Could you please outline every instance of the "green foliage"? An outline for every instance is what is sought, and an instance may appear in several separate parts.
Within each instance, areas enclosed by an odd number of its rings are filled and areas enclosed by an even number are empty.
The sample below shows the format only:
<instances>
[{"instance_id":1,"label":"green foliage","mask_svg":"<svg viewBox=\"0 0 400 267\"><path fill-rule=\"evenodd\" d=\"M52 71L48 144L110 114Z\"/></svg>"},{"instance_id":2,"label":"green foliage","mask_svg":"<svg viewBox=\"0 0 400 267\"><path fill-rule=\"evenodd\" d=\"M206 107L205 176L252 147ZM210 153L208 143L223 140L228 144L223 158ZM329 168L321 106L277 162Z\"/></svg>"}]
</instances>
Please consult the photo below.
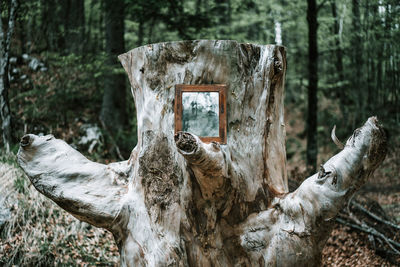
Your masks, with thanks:
<instances>
[{"instance_id":1,"label":"green foliage","mask_svg":"<svg viewBox=\"0 0 400 267\"><path fill-rule=\"evenodd\" d=\"M43 133L53 133L57 137L62 138L68 142L76 144L81 135L80 128L83 123L92 123L100 125L98 120L103 96L103 82L105 73L120 73L124 71L121 67L109 65L105 63L107 59L104 53L93 55L78 56L73 54L64 56L57 53L43 53L38 58L46 62L48 72L32 73L26 65L20 65L21 70L29 75L31 82L27 83L26 80L16 82L12 84L11 99L10 104L18 120L15 120L16 136L22 136L24 127L27 132L38 134ZM129 156L131 148L137 143L136 124L136 117L132 116L126 129L122 129L113 138L122 146L128 148L122 151L124 156ZM99 160L105 157L117 158L116 151L112 152L112 140L104 131L105 139L97 145L91 156ZM127 93L128 114L135 114L133 98Z\"/></svg>"},{"instance_id":2,"label":"green foliage","mask_svg":"<svg viewBox=\"0 0 400 267\"><path fill-rule=\"evenodd\" d=\"M318 17L319 76L318 93L318 139L321 146L330 145L329 132L333 125L337 124L337 135L343 139L369 116L377 115L394 137L400 132L400 81L399 77L400 45L400 3L394 0L370 1L365 0L357 1L332 0L319 2ZM21 136L25 125L28 132L52 132L70 142L76 142L80 123L97 123L102 101L104 73L124 73L120 66L113 67L106 63L105 46L106 35L104 1L85 0L83 51L73 56L67 51L71 15L66 2L30 0L21 2L12 54L20 56L24 52L36 54L50 69L45 73L34 73L26 67L21 70L30 77L31 83L12 83L11 104L17 136ZM128 50L143 44L187 39L232 39L242 42L250 42L262 44L274 43L276 35L275 28L277 22L281 25L283 45L287 47L286 105L297 109L287 116L297 115L297 119L305 120L308 82L308 33L306 15L307 1L237 0L183 0L177 1L141 0L137 1L125 0L125 34L125 46ZM133 100L128 92L127 106L129 117L129 126L112 135L126 156L137 141L136 120ZM97 158L107 157L116 158L115 148L109 135L105 131L103 143L91 154Z\"/></svg>"},{"instance_id":3,"label":"green foliage","mask_svg":"<svg viewBox=\"0 0 400 267\"><path fill-rule=\"evenodd\" d=\"M25 179L22 177L21 176L17 177L14 181L14 188L18 191L16 192L20 193L24 194L25 192Z\"/></svg>"},{"instance_id":4,"label":"green foliage","mask_svg":"<svg viewBox=\"0 0 400 267\"><path fill-rule=\"evenodd\" d=\"M23 108L22 119L29 125L35 126L42 131L49 131L51 127L67 126L77 120L84 120L94 115L99 110L102 96L101 91L101 86L97 87L101 82L101 76L107 70L104 66L104 56L101 54L94 57L88 61L82 57L74 55L62 56L55 54L48 54L47 61L49 65L50 71L39 76L33 83L33 88L20 93L15 96L12 101L17 103ZM35 131L37 129L28 129Z\"/></svg>"}]
</instances>

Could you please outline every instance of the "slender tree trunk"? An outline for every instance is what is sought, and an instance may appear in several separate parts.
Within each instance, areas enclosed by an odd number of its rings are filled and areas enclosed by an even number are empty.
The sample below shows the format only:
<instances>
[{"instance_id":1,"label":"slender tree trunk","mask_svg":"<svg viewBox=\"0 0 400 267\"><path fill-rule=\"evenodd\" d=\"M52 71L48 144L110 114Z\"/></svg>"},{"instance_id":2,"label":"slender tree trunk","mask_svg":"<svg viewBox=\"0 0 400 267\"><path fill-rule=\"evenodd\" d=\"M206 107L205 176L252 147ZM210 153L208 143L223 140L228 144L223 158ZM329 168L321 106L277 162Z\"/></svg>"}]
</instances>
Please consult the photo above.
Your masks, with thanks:
<instances>
[{"instance_id":1,"label":"slender tree trunk","mask_svg":"<svg viewBox=\"0 0 400 267\"><path fill-rule=\"evenodd\" d=\"M126 84L125 75L121 73L114 73L114 70L119 67L117 56L125 51L124 40L124 1L122 0L115 1L109 0L104 0L105 25L106 37L106 43L107 63L111 70L105 75L104 84L104 93L100 118L107 128L114 134L123 129L126 125L126 119L127 121L125 101L126 93Z\"/></svg>"},{"instance_id":2,"label":"slender tree trunk","mask_svg":"<svg viewBox=\"0 0 400 267\"><path fill-rule=\"evenodd\" d=\"M308 109L307 124L306 128L307 132L307 167L311 172L315 172L317 163L317 154L318 150L317 141L317 117L318 107L317 103L318 77L318 57L317 34L318 23L317 20L317 9L316 0L308 0L307 16L308 28Z\"/></svg>"},{"instance_id":3,"label":"slender tree trunk","mask_svg":"<svg viewBox=\"0 0 400 267\"><path fill-rule=\"evenodd\" d=\"M202 5L203 0L196 0L195 13L198 17L200 15L202 10L202 7L203 3Z\"/></svg>"},{"instance_id":4,"label":"slender tree trunk","mask_svg":"<svg viewBox=\"0 0 400 267\"><path fill-rule=\"evenodd\" d=\"M342 83L344 82L343 63L343 54L341 42L340 38L339 17L337 13L337 9L335 1L336 0L332 0L331 3L332 16L334 20L333 29L333 33L335 37L334 47L335 57L335 65L338 76L339 82ZM338 89L338 95L341 102L342 110L346 107L347 96L346 95L343 86L338 86L337 91Z\"/></svg>"},{"instance_id":5,"label":"slender tree trunk","mask_svg":"<svg viewBox=\"0 0 400 267\"><path fill-rule=\"evenodd\" d=\"M385 43L386 47L385 52L386 53L385 58L386 65L385 68L385 82L386 82L385 86L386 94L385 98L389 107L393 105L393 99L395 95L394 90L398 89L394 81L395 77L394 68L394 57L395 53L392 40L394 39L392 34L393 30L393 23L394 17L398 16L398 9L395 11L396 15L392 13L394 8L395 8L394 4L386 1L385 20L385 29L384 34L386 42Z\"/></svg>"},{"instance_id":6,"label":"slender tree trunk","mask_svg":"<svg viewBox=\"0 0 400 267\"><path fill-rule=\"evenodd\" d=\"M364 117L364 88L362 80L363 78L363 62L362 58L363 50L361 34L361 22L360 13L359 0L352 0L352 41L351 39L352 51L353 53L351 58L352 62L353 75L351 75L351 89L353 92L352 97L355 98L356 107L353 111L354 115L353 124L353 128L355 127L356 123L358 123L362 117Z\"/></svg>"},{"instance_id":7,"label":"slender tree trunk","mask_svg":"<svg viewBox=\"0 0 400 267\"><path fill-rule=\"evenodd\" d=\"M231 11L231 4L230 0L215 0L216 7L215 10L215 17L216 15L218 25L217 30L218 37L221 39L225 38L229 38L230 33Z\"/></svg>"},{"instance_id":8,"label":"slender tree trunk","mask_svg":"<svg viewBox=\"0 0 400 267\"><path fill-rule=\"evenodd\" d=\"M105 1L100 1L100 9L98 29L100 29L98 37L99 42L98 43L98 47L100 51L105 51L106 49L106 36L105 17L105 11L104 13L105 7Z\"/></svg>"},{"instance_id":9,"label":"slender tree trunk","mask_svg":"<svg viewBox=\"0 0 400 267\"><path fill-rule=\"evenodd\" d=\"M2 124L2 138L4 147L7 153L11 152L10 151L10 146L12 142L12 136L11 115L10 108L9 104L8 91L10 87L8 79L8 57L6 60L3 56L0 60L0 108Z\"/></svg>"},{"instance_id":10,"label":"slender tree trunk","mask_svg":"<svg viewBox=\"0 0 400 267\"><path fill-rule=\"evenodd\" d=\"M140 46L144 44L144 22L142 16L139 21L138 30L138 37L137 46Z\"/></svg>"},{"instance_id":11,"label":"slender tree trunk","mask_svg":"<svg viewBox=\"0 0 400 267\"><path fill-rule=\"evenodd\" d=\"M40 25L41 31L45 40L45 44L46 44L44 49L48 51L56 51L57 47L57 40L56 36L58 35L59 30L57 26L59 25L60 21L57 21L59 15L57 12L57 8L56 4L54 0L40 0L41 11L40 16Z\"/></svg>"},{"instance_id":12,"label":"slender tree trunk","mask_svg":"<svg viewBox=\"0 0 400 267\"><path fill-rule=\"evenodd\" d=\"M27 49L26 45L27 41L27 18L28 8L24 8L28 5L21 5L19 8L18 12L18 16L16 19L15 33L13 33L17 36L15 38L19 40L19 54L23 54L27 53Z\"/></svg>"},{"instance_id":13,"label":"slender tree trunk","mask_svg":"<svg viewBox=\"0 0 400 267\"><path fill-rule=\"evenodd\" d=\"M1 124L3 142L7 153L10 151L10 146L12 142L12 128L11 115L9 101L8 97L8 93L10 86L8 77L9 67L9 55L11 40L13 33L15 25L15 20L17 8L17 0L11 0L9 9L7 30L4 32L3 24L0 18L0 83L0 113L2 122L2 126ZM0 1L0 9L7 5L4 5L3 1ZM0 13L3 13L3 10L0 10Z\"/></svg>"},{"instance_id":14,"label":"slender tree trunk","mask_svg":"<svg viewBox=\"0 0 400 267\"><path fill-rule=\"evenodd\" d=\"M366 68L366 80L367 96L365 97L366 101L366 103L371 103L373 96L374 86L373 88L374 76L374 72L372 72L373 66L373 59L371 55L371 52L370 45L366 44L364 50L365 48L365 53L367 58L365 62ZM363 33L365 37L365 43L369 43L371 41L372 29L370 19L375 19L371 16L371 7L370 3L366 3L364 7L364 22ZM375 105L368 104L365 108L367 113L371 111L375 110Z\"/></svg>"},{"instance_id":15,"label":"slender tree trunk","mask_svg":"<svg viewBox=\"0 0 400 267\"><path fill-rule=\"evenodd\" d=\"M282 45L282 26L280 21L279 20L275 20L274 24L275 28L275 43L278 45Z\"/></svg>"},{"instance_id":16,"label":"slender tree trunk","mask_svg":"<svg viewBox=\"0 0 400 267\"><path fill-rule=\"evenodd\" d=\"M153 36L153 32L155 24L156 18L157 17L153 16L150 21L148 29L148 34L147 38L149 44L150 42L151 44Z\"/></svg>"},{"instance_id":17,"label":"slender tree trunk","mask_svg":"<svg viewBox=\"0 0 400 267\"><path fill-rule=\"evenodd\" d=\"M65 31L66 33L66 43L67 49L70 53L74 53L81 56L83 50L85 29L85 17L84 4L84 0L67 0L67 11Z\"/></svg>"},{"instance_id":18,"label":"slender tree trunk","mask_svg":"<svg viewBox=\"0 0 400 267\"><path fill-rule=\"evenodd\" d=\"M132 50L119 57L129 77L136 105L138 126L138 142L128 161L105 165L91 162L64 142L51 136L26 135L22 138L17 160L37 189L79 219L110 230L114 235L120 251L122 266L319 266L321 259L321 252L337 213L356 189L360 187L384 158L386 151L386 138L376 119L372 117L351 137L342 151L323 165L319 173L309 178L293 193L288 193L285 165L285 132L283 114L283 92L286 67L284 47L241 44L234 41L201 40L147 45ZM175 84L198 84L226 84L227 144L207 143L188 131L174 133L174 106Z\"/></svg>"},{"instance_id":19,"label":"slender tree trunk","mask_svg":"<svg viewBox=\"0 0 400 267\"><path fill-rule=\"evenodd\" d=\"M97 48L95 44L95 40L93 40L92 36L92 32L94 17L96 2L98 1L92 0L90 2L90 8L88 21L87 26L85 42L86 43L88 48L87 47L86 51L96 52L96 48Z\"/></svg>"},{"instance_id":20,"label":"slender tree trunk","mask_svg":"<svg viewBox=\"0 0 400 267\"><path fill-rule=\"evenodd\" d=\"M60 4L54 0L42 0L41 3L42 7L41 20L41 31L44 35L43 36L46 40L46 50L52 51L54 52L58 51L62 51L66 48L65 37L69 35L67 33L69 25L68 18L65 14L69 14L69 9L66 13L66 11L70 7L65 3L69 1L64 1ZM63 23L66 28L62 29Z\"/></svg>"}]
</instances>

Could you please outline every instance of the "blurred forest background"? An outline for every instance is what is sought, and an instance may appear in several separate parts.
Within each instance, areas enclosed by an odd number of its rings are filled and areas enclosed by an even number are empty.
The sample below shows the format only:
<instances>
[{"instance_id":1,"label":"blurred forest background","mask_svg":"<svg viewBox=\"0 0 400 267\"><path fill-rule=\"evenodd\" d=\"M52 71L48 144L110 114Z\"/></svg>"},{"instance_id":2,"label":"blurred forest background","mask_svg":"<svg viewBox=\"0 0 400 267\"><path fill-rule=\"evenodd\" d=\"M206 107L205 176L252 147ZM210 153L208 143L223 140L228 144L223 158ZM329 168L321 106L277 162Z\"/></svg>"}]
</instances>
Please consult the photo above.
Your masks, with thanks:
<instances>
[{"instance_id":1,"label":"blurred forest background","mask_svg":"<svg viewBox=\"0 0 400 267\"><path fill-rule=\"evenodd\" d=\"M77 143L83 125L98 125L106 139L91 150L101 158L116 158L115 144L120 148L122 156L126 157L136 143L134 103L129 89L127 76L117 60L117 55L144 44L168 41L194 39L230 39L261 44L281 44L287 47L288 70L286 80L286 105L289 124L295 124L290 119L308 122L302 134L309 140L308 148L294 144L288 137L288 157L295 151L302 150L304 158L308 157L309 165L316 166L317 142L320 149L328 142L331 128L336 123L338 130L338 136L344 138L370 116L377 115L393 135L397 136L400 123L400 3L396 0L363 1L359 0L281 1L263 0L181 0L177 1L141 0L132 1L126 0L107 1L103 0L25 0L18 4L9 54L10 61L8 98L11 114L11 144L15 152L17 142L24 132L41 133L51 133L72 143ZM1 1L3 32L7 30L12 1Z\"/></svg>"},{"instance_id":2,"label":"blurred forest background","mask_svg":"<svg viewBox=\"0 0 400 267\"><path fill-rule=\"evenodd\" d=\"M390 153L382 171L377 175L388 185L394 181L398 187L400 129L400 2L395 0L221 0L87 0L1 0L0 64L1 160L14 168L19 139L24 133L53 134L69 143L93 160L107 162L127 158L137 141L135 108L126 74L117 60L118 55L136 47L150 43L194 39L227 39L262 44L278 44L286 46L288 65L285 88L285 110L287 133L287 150L289 177L300 180L336 151L330 139L330 131L335 124L339 139L345 139L370 116L377 115L390 134ZM4 168L2 190L17 190L12 199L24 207L26 211L11 206L10 211L15 211L11 222L2 225L0 211L0 263L17 264L40 264L77 262L73 255L84 255L80 262L115 264L117 252L114 244L103 245L96 252L84 250L84 244L111 238L110 233L94 231L91 227L78 222L71 223L72 218L60 216L61 210L35 193L18 169ZM40 241L40 231L51 232L55 223L69 225L68 229ZM399 188L391 186L397 190L387 206L400 201ZM76 240L75 232L83 228L86 236ZM33 224L42 229L29 236ZM80 252L67 252L74 247L81 247ZM0 196L0 206L8 198ZM392 216L399 216L390 205ZM56 258L60 253L68 258ZM41 206L30 207L39 201ZM35 212L35 220L28 211ZM54 222L48 225L49 216ZM105 250L115 254L105 255ZM10 149L11 154L3 152Z\"/></svg>"}]
</instances>

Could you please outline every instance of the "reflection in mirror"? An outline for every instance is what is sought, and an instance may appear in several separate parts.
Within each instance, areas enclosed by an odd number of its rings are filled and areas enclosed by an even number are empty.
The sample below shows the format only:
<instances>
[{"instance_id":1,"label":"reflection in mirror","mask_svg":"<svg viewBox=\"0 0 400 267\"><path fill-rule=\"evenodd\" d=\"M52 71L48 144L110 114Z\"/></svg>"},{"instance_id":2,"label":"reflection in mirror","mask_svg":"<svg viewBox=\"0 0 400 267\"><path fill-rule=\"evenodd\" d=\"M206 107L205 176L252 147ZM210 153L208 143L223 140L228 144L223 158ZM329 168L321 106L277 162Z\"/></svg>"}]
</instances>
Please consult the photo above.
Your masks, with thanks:
<instances>
[{"instance_id":1,"label":"reflection in mirror","mask_svg":"<svg viewBox=\"0 0 400 267\"><path fill-rule=\"evenodd\" d=\"M219 92L182 92L182 105L183 109L182 120L182 130L203 137L219 137Z\"/></svg>"}]
</instances>

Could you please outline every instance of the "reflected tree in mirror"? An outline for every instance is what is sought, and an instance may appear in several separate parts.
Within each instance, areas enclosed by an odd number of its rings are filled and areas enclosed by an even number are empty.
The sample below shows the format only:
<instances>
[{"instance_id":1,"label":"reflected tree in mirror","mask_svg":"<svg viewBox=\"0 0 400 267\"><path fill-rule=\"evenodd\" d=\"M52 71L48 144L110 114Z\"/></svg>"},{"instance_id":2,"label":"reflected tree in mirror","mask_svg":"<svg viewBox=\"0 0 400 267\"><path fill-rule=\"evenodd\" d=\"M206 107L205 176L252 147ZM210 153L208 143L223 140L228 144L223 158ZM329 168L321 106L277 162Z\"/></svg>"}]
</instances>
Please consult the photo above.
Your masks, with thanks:
<instances>
[{"instance_id":1,"label":"reflected tree in mirror","mask_svg":"<svg viewBox=\"0 0 400 267\"><path fill-rule=\"evenodd\" d=\"M193 133L199 136L208 137L215 137L219 136L219 92L182 92L182 105L183 109L182 116L182 130L184 131Z\"/></svg>"}]
</instances>

